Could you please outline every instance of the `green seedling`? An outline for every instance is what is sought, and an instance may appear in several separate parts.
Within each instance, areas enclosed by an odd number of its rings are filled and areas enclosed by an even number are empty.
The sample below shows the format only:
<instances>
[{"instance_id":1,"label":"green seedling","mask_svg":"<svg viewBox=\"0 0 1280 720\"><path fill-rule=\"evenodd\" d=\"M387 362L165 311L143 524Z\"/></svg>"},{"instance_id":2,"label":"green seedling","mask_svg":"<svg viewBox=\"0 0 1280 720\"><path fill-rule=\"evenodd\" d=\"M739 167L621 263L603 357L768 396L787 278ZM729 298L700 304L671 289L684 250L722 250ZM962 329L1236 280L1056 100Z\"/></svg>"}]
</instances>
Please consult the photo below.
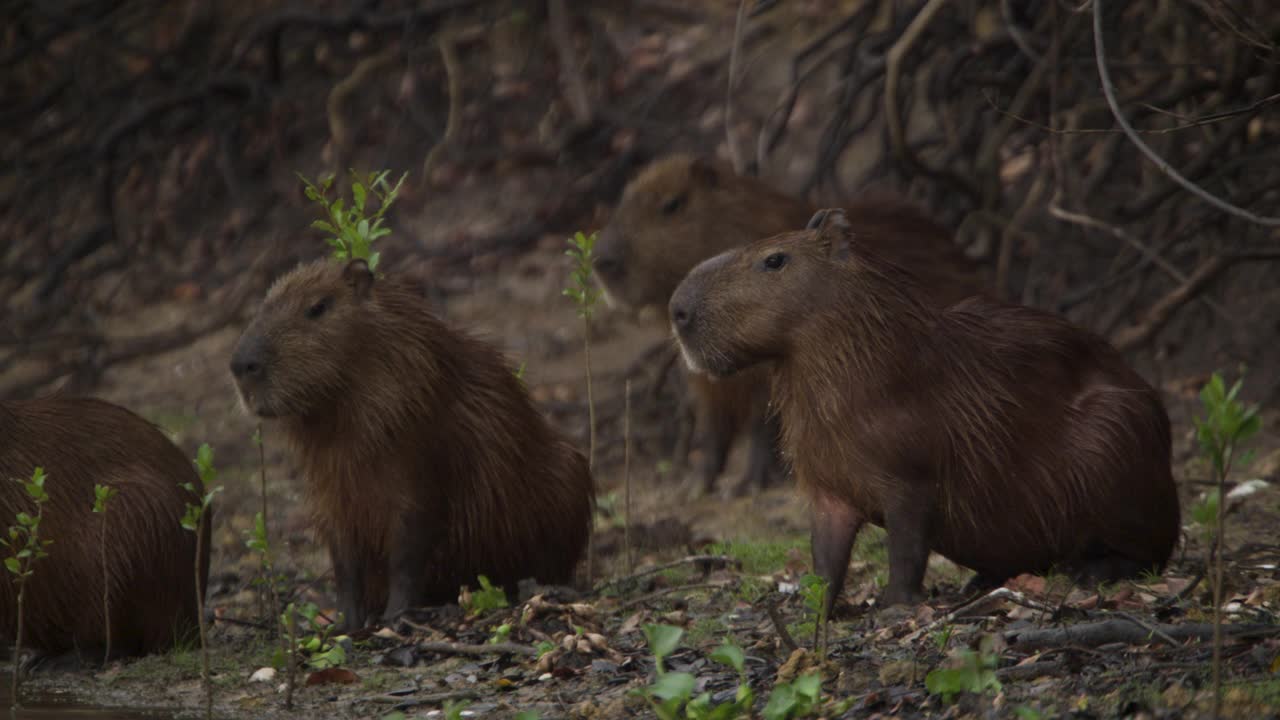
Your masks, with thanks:
<instances>
[{"instance_id":1,"label":"green seedling","mask_svg":"<svg viewBox=\"0 0 1280 720\"><path fill-rule=\"evenodd\" d=\"M691 673L667 671L664 660L677 648L684 631L674 626L650 624L643 626L644 634L655 659L657 678L651 686L630 691L635 695L645 698L660 720L674 720L682 717L691 720L730 720L734 718L749 717L754 700L754 694L747 680L745 669L745 653L729 640L710 654L710 659L735 670L740 678L733 701L713 705L710 693L705 692L695 697L693 693L697 680Z\"/></svg>"},{"instance_id":2,"label":"green seedling","mask_svg":"<svg viewBox=\"0 0 1280 720\"><path fill-rule=\"evenodd\" d=\"M452 700L444 702L443 713L445 720L461 720L463 711L471 704L469 700Z\"/></svg>"},{"instance_id":3,"label":"green seedling","mask_svg":"<svg viewBox=\"0 0 1280 720\"><path fill-rule=\"evenodd\" d=\"M775 686L762 713L764 720L784 720L811 716L818 708L821 698L821 676L815 672L800 676L790 683L780 683Z\"/></svg>"},{"instance_id":4,"label":"green seedling","mask_svg":"<svg viewBox=\"0 0 1280 720\"><path fill-rule=\"evenodd\" d=\"M100 484L95 484L94 489L95 494L93 508L93 512L101 516L100 529L100 562L103 579L103 594L102 598L105 642L104 657L104 665L109 662L111 651L111 629L109 595L110 584L108 576L106 546L107 513L108 503L119 493L116 488Z\"/></svg>"},{"instance_id":5,"label":"green seedling","mask_svg":"<svg viewBox=\"0 0 1280 720\"><path fill-rule=\"evenodd\" d=\"M472 592L467 592L465 587L462 594L463 601L462 606L468 615L478 616L493 610L505 608L509 606L508 600L502 587L494 586L484 574L477 577L479 589Z\"/></svg>"},{"instance_id":6,"label":"green seedling","mask_svg":"<svg viewBox=\"0 0 1280 720\"><path fill-rule=\"evenodd\" d=\"M206 693L206 718L212 719L213 689L210 674L207 631L204 615L204 589L200 572L201 566L200 559L203 551L204 527L209 508L215 495L222 490L221 486L213 486L217 473L213 463L213 451L207 443L201 445L198 450L195 465L204 491L203 496L197 491L195 485L189 482L180 485L201 500L198 504L187 503L181 522L183 528L194 533L196 537L196 550L194 562L195 588L197 603L197 620L201 649L202 675Z\"/></svg>"},{"instance_id":7,"label":"green seedling","mask_svg":"<svg viewBox=\"0 0 1280 720\"><path fill-rule=\"evenodd\" d=\"M1240 445L1261 430L1261 419L1256 406L1246 407L1237 399L1242 386L1242 379L1238 379L1228 391L1220 374L1214 373L1200 394L1205 416L1194 419L1202 454L1210 463L1216 486L1212 498L1193 510L1193 516L1198 523L1206 520L1211 512L1214 521L1209 556L1213 560L1214 626L1213 661L1213 717L1220 717L1222 696L1221 661L1222 640L1221 636L1223 567L1222 544L1224 538L1226 481L1236 462L1248 462L1248 453L1240 453Z\"/></svg>"},{"instance_id":8,"label":"green seedling","mask_svg":"<svg viewBox=\"0 0 1280 720\"><path fill-rule=\"evenodd\" d=\"M339 667L346 663L346 653L343 643L350 639L345 635L334 635L334 625L322 621L320 610L315 603L305 602L300 604L290 603L280 621L288 628L292 627L291 619L301 618L304 624L302 635L296 639L294 646L297 653L303 653L308 657L306 665L316 670ZM274 657L273 664L278 667L291 659L282 653Z\"/></svg>"},{"instance_id":9,"label":"green seedling","mask_svg":"<svg viewBox=\"0 0 1280 720\"><path fill-rule=\"evenodd\" d=\"M513 628L511 624L504 623L495 628L488 641L489 644L499 644L507 641Z\"/></svg>"},{"instance_id":10,"label":"green seedling","mask_svg":"<svg viewBox=\"0 0 1280 720\"><path fill-rule=\"evenodd\" d=\"M396 200L407 173L403 174L393 187L387 179L389 170L361 175L350 169L352 198L349 206L341 196L330 201L328 194L335 177L330 174L317 185L299 173L298 177L303 182L306 197L323 208L325 219L313 221L311 227L327 233L326 242L332 249L332 258L337 261L363 259L372 271L376 271L381 254L372 250L373 243L391 232L384 226L385 214ZM371 195L378 200L377 210L370 209L368 201Z\"/></svg>"},{"instance_id":11,"label":"green seedling","mask_svg":"<svg viewBox=\"0 0 1280 720\"><path fill-rule=\"evenodd\" d=\"M597 445L591 357L590 326L596 304L602 293L591 281L594 246L598 236L594 232L587 236L579 230L568 241L570 249L565 252L573 261L569 284L562 293L574 300L583 323L584 361L587 394L589 439L588 458L589 469L593 471ZM594 516L588 538L587 581L590 585L594 578Z\"/></svg>"},{"instance_id":12,"label":"green seedling","mask_svg":"<svg viewBox=\"0 0 1280 720\"><path fill-rule=\"evenodd\" d=\"M45 487L47 477L42 467L36 467L29 481L16 478L12 481L19 483L35 506L35 514L21 511L16 514L14 525L9 526L7 538L0 540L9 550L11 555L5 559L6 569L14 576L13 581L16 587L16 626L13 656L15 665L11 679L12 708L18 708L20 698L19 692L22 672L20 661L24 626L24 605L26 584L34 574L34 564L48 555L47 549L53 541L40 538L40 528L45 504L50 500Z\"/></svg>"},{"instance_id":13,"label":"green seedling","mask_svg":"<svg viewBox=\"0 0 1280 720\"><path fill-rule=\"evenodd\" d=\"M959 693L983 694L989 690L997 693L1003 688L996 675L998 658L992 650L992 640L989 635L981 639L978 651L963 649L958 656L958 662L955 666L936 669L928 673L925 680L926 689L931 693L941 696L945 703L951 703Z\"/></svg>"}]
</instances>

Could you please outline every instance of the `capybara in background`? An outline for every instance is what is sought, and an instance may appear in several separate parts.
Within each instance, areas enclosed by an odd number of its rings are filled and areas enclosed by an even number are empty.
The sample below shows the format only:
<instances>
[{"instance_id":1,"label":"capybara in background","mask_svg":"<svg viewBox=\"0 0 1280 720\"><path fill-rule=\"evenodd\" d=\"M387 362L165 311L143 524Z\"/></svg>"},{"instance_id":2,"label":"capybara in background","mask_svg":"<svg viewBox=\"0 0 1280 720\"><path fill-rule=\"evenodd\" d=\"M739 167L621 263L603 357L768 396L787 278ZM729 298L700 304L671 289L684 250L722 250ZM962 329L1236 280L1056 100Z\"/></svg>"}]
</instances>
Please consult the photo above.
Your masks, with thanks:
<instances>
[{"instance_id":1,"label":"capybara in background","mask_svg":"<svg viewBox=\"0 0 1280 720\"><path fill-rule=\"evenodd\" d=\"M532 577L543 583L568 582L587 541L594 504L593 482L584 456L554 429L531 402L521 382L496 349L436 319L418 285L393 275L376 277L363 260L342 264L322 260L301 266L276 281L237 344L230 365L246 409L261 417L278 419L307 479L309 505L318 531L330 552L345 627L358 629L371 620L393 621L411 607L456 601L461 585L475 586L479 574L512 592L519 580Z\"/></svg>"},{"instance_id":2,"label":"capybara in background","mask_svg":"<svg viewBox=\"0 0 1280 720\"><path fill-rule=\"evenodd\" d=\"M650 307L658 310L657 317L665 324L667 304L677 285L696 264L719 253L757 239L802 228L817 209L804 200L781 193L760 180L735 174L731 168L687 155L673 155L650 164L629 183L595 250L594 270L612 304L639 310ZM768 367L760 367L718 380L697 372L684 374L692 395L699 446L703 448L702 482L708 492L722 471L734 439L744 433L749 436L748 464L737 490L763 486L779 474L775 451L778 429L768 410ZM850 203L848 212L861 226L909 228L910 232L870 233L867 241L884 254L918 273L932 300L944 305L985 290L979 269L953 242L950 233L900 198L882 195Z\"/></svg>"},{"instance_id":3,"label":"capybara in background","mask_svg":"<svg viewBox=\"0 0 1280 720\"><path fill-rule=\"evenodd\" d=\"M25 591L23 646L43 656L79 656L83 661L102 662L108 623L113 658L166 651L194 636L197 626L196 535L180 527L187 503L199 503L199 497L180 486L188 482L203 493L192 462L154 425L123 408L101 400L54 395L30 400L0 402L0 524L12 526L18 512L36 513L36 506L16 479L29 481L36 467L44 468L48 497L38 534L51 542L47 557L36 561ZM16 585L7 571L0 583L0 642L12 647L16 625ZM106 507L106 580L111 618L103 620L102 516L93 514L96 483L113 487L119 492ZM210 522L206 522L201 550L200 585L204 589L208 570Z\"/></svg>"},{"instance_id":4,"label":"capybara in background","mask_svg":"<svg viewBox=\"0 0 1280 720\"><path fill-rule=\"evenodd\" d=\"M829 603L840 593L856 533L866 520L887 529L889 577L882 604L919 602L929 550L977 571L976 585L998 584L1018 573L1060 569L1087 580L1112 580L1164 566L1179 536L1179 502L1171 471L1170 423L1159 396L1103 339L1053 314L976 295L940 311L922 300L917 278L863 242L863 228L839 209L816 213L808 229L767 238L710 259L693 270L673 295L669 313L686 361L696 369L721 376L765 361L773 363L773 400L780 414L784 449L800 485L811 498L814 571L830 582ZM910 229L876 228L908 244Z\"/></svg>"}]
</instances>

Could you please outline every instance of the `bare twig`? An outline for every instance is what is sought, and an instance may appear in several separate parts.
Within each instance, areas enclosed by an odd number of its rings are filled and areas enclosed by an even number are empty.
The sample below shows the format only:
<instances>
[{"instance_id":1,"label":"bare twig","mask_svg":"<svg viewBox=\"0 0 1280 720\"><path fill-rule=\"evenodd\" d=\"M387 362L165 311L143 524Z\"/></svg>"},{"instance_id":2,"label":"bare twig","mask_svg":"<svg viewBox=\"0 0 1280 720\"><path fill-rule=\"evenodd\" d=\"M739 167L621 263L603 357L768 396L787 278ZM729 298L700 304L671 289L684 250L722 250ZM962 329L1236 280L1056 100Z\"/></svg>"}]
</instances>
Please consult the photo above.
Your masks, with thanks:
<instances>
[{"instance_id":1,"label":"bare twig","mask_svg":"<svg viewBox=\"0 0 1280 720\"><path fill-rule=\"evenodd\" d=\"M560 71L559 76L566 101L577 126L582 127L590 125L594 116L592 105L573 49L573 39L566 6L564 0L548 0L547 6L549 27L552 35Z\"/></svg>"},{"instance_id":2,"label":"bare twig","mask_svg":"<svg viewBox=\"0 0 1280 720\"><path fill-rule=\"evenodd\" d=\"M1280 217L1259 215L1218 198L1182 175L1145 143L1130 124L1120 109L1107 65L1102 26L1103 0L1093 0L1093 26L1095 45L1095 58L1104 95L1112 114L1129 140L1154 164L1168 177L1198 198L1223 211L1252 223L1269 227L1280 227ZM931 0L938 3L942 0Z\"/></svg>"},{"instance_id":3,"label":"bare twig","mask_svg":"<svg viewBox=\"0 0 1280 720\"><path fill-rule=\"evenodd\" d=\"M689 564L696 564L711 567L726 567L737 564L736 560L730 556L718 555L694 555L643 569L623 577L613 579L601 584L596 590L597 593L609 587L630 583L644 577L674 568Z\"/></svg>"},{"instance_id":4,"label":"bare twig","mask_svg":"<svg viewBox=\"0 0 1280 720\"><path fill-rule=\"evenodd\" d=\"M626 566L628 574L634 573L634 561L632 549L631 533L632 521L631 487L631 382L628 378L624 383L625 406L624 415L624 542Z\"/></svg>"},{"instance_id":5,"label":"bare twig","mask_svg":"<svg viewBox=\"0 0 1280 720\"><path fill-rule=\"evenodd\" d=\"M1159 638L1171 646L1177 646L1179 643L1158 627L1144 621L1128 613L1116 611L1111 614L1129 621L1148 631L1152 635Z\"/></svg>"},{"instance_id":6,"label":"bare twig","mask_svg":"<svg viewBox=\"0 0 1280 720\"><path fill-rule=\"evenodd\" d=\"M336 84L329 93L326 106L331 137L336 150L345 151L350 148L352 137L344 113L345 106L350 97L373 76L387 67L398 59L399 54L391 50L387 50L378 54L362 59L348 76Z\"/></svg>"},{"instance_id":7,"label":"bare twig","mask_svg":"<svg viewBox=\"0 0 1280 720\"><path fill-rule=\"evenodd\" d=\"M738 60L741 50L748 0L739 0L732 45L729 60L728 77L724 113L724 124L727 144L734 171L739 174L743 174L746 170L745 161L735 139L733 107L733 98L738 68Z\"/></svg>"},{"instance_id":8,"label":"bare twig","mask_svg":"<svg viewBox=\"0 0 1280 720\"><path fill-rule=\"evenodd\" d=\"M1162 298L1150 307L1140 322L1121 329L1112 336L1112 344L1121 351L1134 349L1151 338L1167 323L1177 309L1195 296L1202 287L1218 275L1228 264L1226 259L1221 256L1213 256L1201 263L1184 282L1174 288Z\"/></svg>"},{"instance_id":9,"label":"bare twig","mask_svg":"<svg viewBox=\"0 0 1280 720\"><path fill-rule=\"evenodd\" d=\"M929 0L886 54L884 104L885 120L893 153L902 161L915 164L905 139L905 128L898 104L898 88L904 58L939 11L947 4L948 0Z\"/></svg>"},{"instance_id":10,"label":"bare twig","mask_svg":"<svg viewBox=\"0 0 1280 720\"><path fill-rule=\"evenodd\" d=\"M515 654L536 657L538 651L530 646L507 642L479 644L465 644L445 642L420 642L415 647L419 652L471 656L480 656L496 654Z\"/></svg>"},{"instance_id":11,"label":"bare twig","mask_svg":"<svg viewBox=\"0 0 1280 720\"><path fill-rule=\"evenodd\" d=\"M445 131L438 141L434 144L423 161L420 181L425 184L429 182L439 154L455 140L461 121L461 114L463 102L461 74L456 46L450 33L443 28L437 35L437 43L447 80L448 110Z\"/></svg>"},{"instance_id":12,"label":"bare twig","mask_svg":"<svg viewBox=\"0 0 1280 720\"><path fill-rule=\"evenodd\" d=\"M785 622L778 611L778 601L774 601L766 604L766 611L779 636L788 657L797 650L798 646L788 630Z\"/></svg>"},{"instance_id":13,"label":"bare twig","mask_svg":"<svg viewBox=\"0 0 1280 720\"><path fill-rule=\"evenodd\" d=\"M624 611L674 593L710 589L721 589L725 587L725 583L697 583L663 588L617 606L619 611Z\"/></svg>"}]
</instances>

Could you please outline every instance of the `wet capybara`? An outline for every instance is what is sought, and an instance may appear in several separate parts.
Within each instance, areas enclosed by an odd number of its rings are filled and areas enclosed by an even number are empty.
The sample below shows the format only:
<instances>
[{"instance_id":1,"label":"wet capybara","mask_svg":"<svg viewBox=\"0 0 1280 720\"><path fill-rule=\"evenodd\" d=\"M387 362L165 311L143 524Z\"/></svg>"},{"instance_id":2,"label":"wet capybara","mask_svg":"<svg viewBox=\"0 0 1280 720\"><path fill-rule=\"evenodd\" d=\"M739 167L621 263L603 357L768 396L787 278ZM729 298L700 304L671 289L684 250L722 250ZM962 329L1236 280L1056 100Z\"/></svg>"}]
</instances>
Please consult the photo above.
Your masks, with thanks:
<instances>
[{"instance_id":1,"label":"wet capybara","mask_svg":"<svg viewBox=\"0 0 1280 720\"><path fill-rule=\"evenodd\" d=\"M480 573L512 592L519 580L531 577L548 584L568 582L587 541L594 504L593 484L586 460L533 406L522 384L495 348L447 325L433 315L417 283L390 274L376 277L363 260L342 264L322 260L301 266L276 281L235 348L230 365L245 408L260 417L277 419L300 462L315 526L329 550L345 627L358 629L371 620L393 621L411 607L456 601L461 585L475 586Z\"/></svg>"},{"instance_id":2,"label":"wet capybara","mask_svg":"<svg viewBox=\"0 0 1280 720\"><path fill-rule=\"evenodd\" d=\"M17 479L29 481L36 467L44 468L47 495L38 535L53 542L46 549L48 556L35 562L25 591L23 646L37 654L91 662L102 662L108 624L113 658L167 651L193 637L197 627L196 566L197 537L179 525L188 503L199 503L197 495L181 487L186 482L203 492L192 462L154 425L123 408L101 400L54 395L30 400L0 402L0 524L11 527L18 512L35 513L37 508ZM0 585L0 643L12 647L16 622L16 589L12 574L5 572ZM95 483L114 487L118 494L106 505L106 577L102 557L102 516L94 514ZM204 589L208 570L210 523L206 521L201 549L200 586ZM108 591L110 619L103 620L103 583Z\"/></svg>"},{"instance_id":3,"label":"wet capybara","mask_svg":"<svg viewBox=\"0 0 1280 720\"><path fill-rule=\"evenodd\" d=\"M839 209L817 212L807 230L762 239L699 264L672 296L670 316L686 361L697 370L722 375L763 362L772 362L772 397L781 418L784 448L800 485L811 498L814 570L830 582L832 603L841 589L855 535L865 521L887 528L890 578L880 601L890 604L922 600L922 582L930 549L978 573L976 585L998 584L1018 573L1060 569L1086 579L1109 580L1163 567L1179 536L1179 503L1170 465L1170 424L1159 395L1103 339L1053 314L977 295L940 310L921 300L919 279L863 241L863 228ZM907 227L878 229L910 243Z\"/></svg>"},{"instance_id":4,"label":"wet capybara","mask_svg":"<svg viewBox=\"0 0 1280 720\"><path fill-rule=\"evenodd\" d=\"M735 174L730 167L687 155L674 155L650 164L630 182L595 248L594 270L612 305L639 310L652 307L665 324L667 304L677 285L696 264L721 252L753 240L803 227L816 210L809 202L784 194L757 179ZM698 372L684 374L692 396L699 444L703 450L702 481L709 491L722 470L735 437L748 434L748 464L738 490L762 486L780 474L774 449L779 431L768 410L768 367L750 369L731 378L714 379ZM931 299L945 305L981 291L985 288L979 269L954 243L950 233L900 198L884 194L865 197L849 205L848 213L866 227L911 225L912 233L874 233L867 241L895 261L913 269L921 277Z\"/></svg>"}]
</instances>

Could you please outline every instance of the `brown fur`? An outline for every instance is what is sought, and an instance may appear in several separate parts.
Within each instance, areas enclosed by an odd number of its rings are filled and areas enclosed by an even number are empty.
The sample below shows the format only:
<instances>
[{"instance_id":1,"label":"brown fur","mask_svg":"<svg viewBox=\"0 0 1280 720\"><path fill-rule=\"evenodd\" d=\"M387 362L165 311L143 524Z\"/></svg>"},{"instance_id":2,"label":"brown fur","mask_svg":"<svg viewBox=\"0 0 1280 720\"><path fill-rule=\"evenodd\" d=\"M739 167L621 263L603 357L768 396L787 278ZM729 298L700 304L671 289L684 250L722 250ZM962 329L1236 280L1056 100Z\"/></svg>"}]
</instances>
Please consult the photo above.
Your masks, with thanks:
<instances>
[{"instance_id":1,"label":"brown fur","mask_svg":"<svg viewBox=\"0 0 1280 720\"><path fill-rule=\"evenodd\" d=\"M671 314L686 359L697 368L719 375L764 362L773 362L773 398L781 417L784 448L801 486L814 499L814 567L839 590L857 529L866 521L887 527L891 571L884 602L918 601L929 549L978 571L982 583L1000 582L1013 574L1059 568L1093 579L1113 579L1164 565L1179 536L1179 505L1170 467L1170 426L1159 395L1101 338L1053 314L977 296L940 311L922 299L918 279L862 241L862 226L837 209L816 214L813 229L770 237L704 262L691 273L672 297Z\"/></svg>"},{"instance_id":2,"label":"brown fur","mask_svg":"<svg viewBox=\"0 0 1280 720\"><path fill-rule=\"evenodd\" d=\"M596 274L613 304L636 309L657 307L665 319L667 303L680 281L699 262L743 243L803 227L816 210L807 201L787 195L754 178L736 175L730 168L685 155L675 155L650 164L630 183L596 247ZM919 274L931 297L941 306L982 291L983 283L976 267L953 242L950 234L900 198L884 195L863 198L849 205L849 215L858 219L870 245ZM692 392L698 431L705 455L702 478L708 490L724 467L725 457L735 437L743 431L753 434L751 460L739 489L765 483L778 469L768 467L773 450L754 447L755 441L771 443L777 429L767 426L768 370L763 368L714 382L701 374L685 373ZM895 232L880 232L885 227L896 228Z\"/></svg>"},{"instance_id":3,"label":"brown fur","mask_svg":"<svg viewBox=\"0 0 1280 720\"><path fill-rule=\"evenodd\" d=\"M461 585L475 586L479 573L512 592L517 581L529 577L552 583L569 581L586 542L595 494L584 456L554 430L532 404L518 378L494 348L437 320L417 286L393 276L375 279L361 260L344 267L325 260L304 265L278 280L237 345L232 363L245 407L263 417L278 417L308 479L309 503L319 535L329 546L339 593L339 605L349 626L361 627L369 618L393 619L409 607L456 600Z\"/></svg>"},{"instance_id":4,"label":"brown fur","mask_svg":"<svg viewBox=\"0 0 1280 720\"><path fill-rule=\"evenodd\" d=\"M59 396L0 403L0 525L11 526L18 511L35 513L35 505L14 478L29 480L36 466L44 467L48 497L39 535L51 541L47 557L36 562L24 596L24 647L48 656L79 651L84 660L100 662L105 642L103 607L102 516L92 513L95 483L114 486L119 492L107 507L106 546L112 656L119 657L166 651L195 632L197 617L195 568L196 536L179 525L187 503L199 502L196 495L179 487L183 482L201 486L191 461L151 424L123 408L99 400ZM16 617L16 586L9 572L0 584L0 642L12 646ZM201 588L207 579L209 544L206 522L201 559Z\"/></svg>"}]
</instances>

